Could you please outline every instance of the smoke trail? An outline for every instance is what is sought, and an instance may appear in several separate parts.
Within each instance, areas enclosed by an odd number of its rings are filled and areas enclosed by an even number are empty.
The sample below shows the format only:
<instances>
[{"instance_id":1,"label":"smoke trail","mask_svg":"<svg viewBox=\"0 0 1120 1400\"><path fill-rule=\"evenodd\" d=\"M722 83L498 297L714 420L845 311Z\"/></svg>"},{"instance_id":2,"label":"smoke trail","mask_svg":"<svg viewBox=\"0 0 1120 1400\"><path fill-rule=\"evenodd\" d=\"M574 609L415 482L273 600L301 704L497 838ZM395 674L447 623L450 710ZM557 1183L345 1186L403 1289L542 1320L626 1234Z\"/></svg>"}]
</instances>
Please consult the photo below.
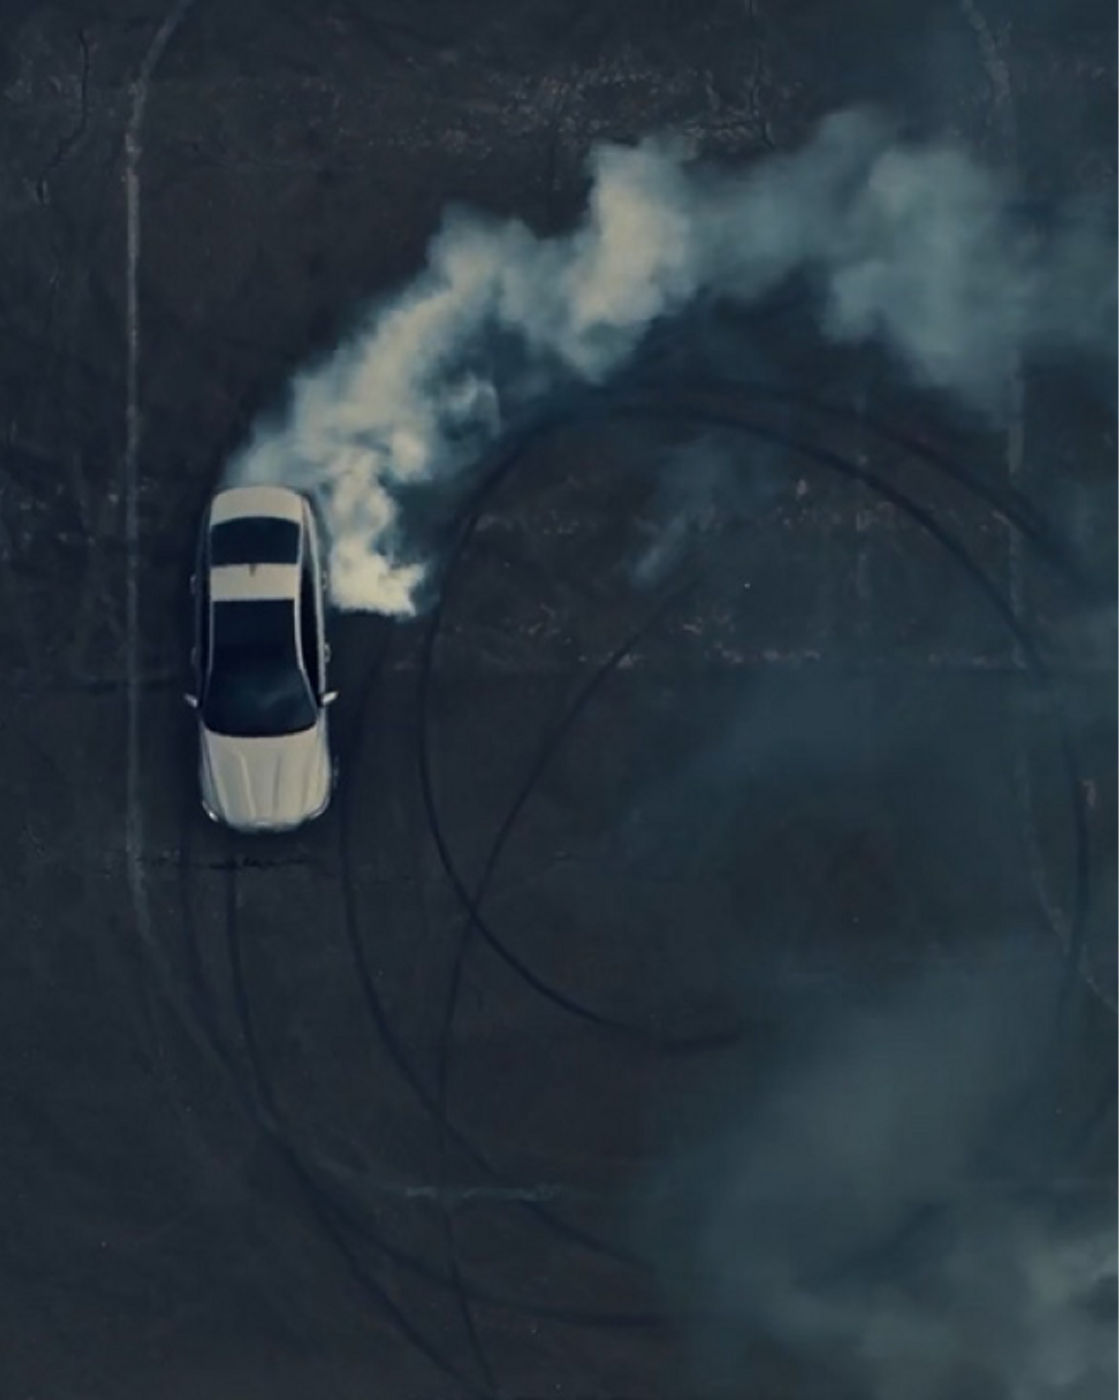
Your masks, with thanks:
<instances>
[{"instance_id":1,"label":"smoke trail","mask_svg":"<svg viewBox=\"0 0 1120 1400\"><path fill-rule=\"evenodd\" d=\"M338 606L407 615L426 569L402 536L397 499L403 486L453 479L517 416L566 383L601 383L624 363L653 323L673 315L701 296L749 305L795 274L806 274L820 297L822 333L836 341L880 341L916 382L958 394L978 408L998 413L1009 364L1029 349L1110 345L1115 263L1107 230L1081 208L1047 238L1027 232L1015 217L1001 181L958 149L900 142L884 119L853 110L827 118L804 148L735 171L695 161L680 141L651 138L634 147L600 146L592 153L589 205L584 222L564 235L542 239L517 220L498 221L461 209L448 214L429 249L426 267L413 283L371 311L353 335L326 359L296 376L280 421L261 423L229 468L231 479L291 483L318 496L331 533L331 591Z\"/></svg>"},{"instance_id":2,"label":"smoke trail","mask_svg":"<svg viewBox=\"0 0 1120 1400\"><path fill-rule=\"evenodd\" d=\"M643 546L630 567L630 577L636 587L648 588L661 584L692 542L733 522L742 523L759 514L779 496L782 478L769 450L759 447L752 453L750 473L735 470L742 457L742 444L710 432L670 449L651 444L647 455L657 479L653 518L642 531Z\"/></svg>"}]
</instances>

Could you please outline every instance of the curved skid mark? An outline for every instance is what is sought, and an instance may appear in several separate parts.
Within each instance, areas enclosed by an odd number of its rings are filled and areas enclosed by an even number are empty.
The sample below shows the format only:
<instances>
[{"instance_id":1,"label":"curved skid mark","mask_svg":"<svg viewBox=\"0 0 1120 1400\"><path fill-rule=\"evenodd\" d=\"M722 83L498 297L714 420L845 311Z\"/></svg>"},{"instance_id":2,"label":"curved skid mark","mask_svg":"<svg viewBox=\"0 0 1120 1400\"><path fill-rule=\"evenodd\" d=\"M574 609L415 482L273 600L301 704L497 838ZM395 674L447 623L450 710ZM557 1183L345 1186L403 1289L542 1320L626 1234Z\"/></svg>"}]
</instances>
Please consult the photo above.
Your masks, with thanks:
<instances>
[{"instance_id":1,"label":"curved skid mark","mask_svg":"<svg viewBox=\"0 0 1120 1400\"><path fill-rule=\"evenodd\" d=\"M1040 694L1057 722L1074 828L1075 858L1072 922L1058 1007L1063 1009L1071 993L1071 982L1078 974L1086 935L1091 873L1085 805L1075 748L1049 673L1032 638L1014 608L955 537L941 526L930 512L874 474L825 449L792 439L730 413L676 406L666 409L657 404L635 405L637 416L687 415L702 424L741 428L764 440L791 448L821 465L864 484L916 521L946 550L990 604L1011 635Z\"/></svg>"},{"instance_id":2,"label":"curved skid mark","mask_svg":"<svg viewBox=\"0 0 1120 1400\"><path fill-rule=\"evenodd\" d=\"M439 599L426 637L418 687L418 758L422 795L433 841L442 867L467 916L469 926L537 993L572 1015L622 1037L656 1050L687 1052L719 1048L737 1041L740 1030L678 1039L659 1037L647 1029L603 1014L585 1006L543 980L493 934L461 876L446 839L434 795L427 731L428 685L450 581L467 548L489 498L535 440L554 429L582 421L580 414L563 414L538 424L501 458L475 494L460 519L457 538L442 574ZM499 825L500 842L503 846L540 773L536 773L515 800L516 811ZM592 681L592 690L641 638L634 637L624 645L621 654L607 662L607 670ZM537 762L542 772L550 757L547 743ZM585 702L581 700L567 722L573 722ZM658 611L647 626L652 626L660 615ZM552 742L562 742L563 732ZM673 594L662 607L676 598Z\"/></svg>"},{"instance_id":3,"label":"curved skid mark","mask_svg":"<svg viewBox=\"0 0 1120 1400\"><path fill-rule=\"evenodd\" d=\"M490 1392L480 1390L425 1337L363 1262L336 1218L337 1207L330 1197L324 1195L301 1157L292 1148L280 1127L281 1120L270 1080L265 1074L246 990L241 943L238 930L237 857L230 860L227 877L225 925L233 994L253 1084L252 1095L260 1110L260 1118L278 1152L298 1184L311 1213L344 1262L351 1277L412 1346L440 1372L461 1384L470 1395L486 1397Z\"/></svg>"},{"instance_id":4,"label":"curved skid mark","mask_svg":"<svg viewBox=\"0 0 1120 1400\"><path fill-rule=\"evenodd\" d=\"M434 1198L439 1210L447 1247L450 1289L453 1294L475 1366L484 1386L491 1392L497 1392L498 1387L492 1366L481 1342L452 1238L452 1206L445 1193L445 1179L442 1169L443 1125L440 1121L441 1169ZM403 1050L386 1034L387 1020L372 985L372 979L363 975L364 952L359 952L358 922L349 851L349 827L344 815L340 825L340 865L343 872L345 909L348 939L357 964L365 1003L381 1033L382 1039L400 1067L407 1063ZM359 751L369 699L382 664L391 644L391 633L387 633L383 650L368 675L358 712L358 729L351 749L354 756ZM420 1082L419 1075L414 1073L405 1077L415 1091Z\"/></svg>"},{"instance_id":5,"label":"curved skid mark","mask_svg":"<svg viewBox=\"0 0 1120 1400\"><path fill-rule=\"evenodd\" d=\"M1053 710L1058 706L1036 648L1008 603L968 553L926 510L875 474L832 452L745 419L735 410L705 408L680 399L632 397L604 394L596 399L599 417L643 417L736 429L798 452L823 466L862 483L916 521L939 542L987 598L1011 633L1037 683L1043 688ZM691 1050L727 1040L677 1043L652 1037L644 1028L616 1020L578 1002L540 978L499 938L481 916L450 852L433 799L422 725L421 773L430 825L440 862L473 928L502 960L544 999L601 1030L644 1043L655 1050ZM1067 732L1062 745L1073 805L1077 859L1074 899L1078 947L1083 939L1087 899L1088 869L1084 814L1076 764ZM445 591L479 517L485 500L526 448L523 443L501 461L476 495L441 582ZM442 605L437 608L428 637L427 660L421 674L422 683L431 662L443 613ZM539 425L536 436L579 420L579 416L568 414ZM954 479L973 490L975 484L969 475L955 472ZM1022 527L1032 541L1037 537L1027 512ZM938 468L941 460L926 450L919 455ZM770 397L764 386L749 386L755 397ZM1044 535L1039 546L1050 555L1054 542ZM719 395L730 396L731 386L722 381L716 386ZM791 391L776 391L772 397L789 401ZM987 500L993 489L985 486L982 496ZM421 689L421 719L425 714Z\"/></svg>"},{"instance_id":6,"label":"curved skid mark","mask_svg":"<svg viewBox=\"0 0 1120 1400\"><path fill-rule=\"evenodd\" d=\"M220 863L199 867L190 860L190 833L198 812L193 793L188 794L179 854L180 907L194 1014L206 1034L205 1047L220 1067L247 1118L256 1125L264 1140L289 1167L291 1158L298 1158L303 1172L295 1178L301 1192L314 1192L320 1207L326 1206L394 1264L446 1292L455 1289L454 1281L418 1258L389 1244L372 1230L361 1203L348 1200L353 1191L341 1180L342 1170L333 1163L301 1151L280 1108L254 1037L245 1032L251 1008L242 955L230 970L241 990L234 993L235 1010L248 1057L252 1084L247 1087L236 1056L221 1029L212 991L199 955L198 931L193 909L191 871L223 869L231 880L242 870L254 868L233 851ZM664 1320L660 1313L589 1311L527 1301L476 1287L470 1292L477 1303L517 1315L528 1315L579 1327L639 1329L658 1327ZM543 1199L539 1188L498 1187L446 1193L465 1200L495 1195L519 1203L532 1203ZM432 1200L436 1194L434 1187L392 1187L393 1194L409 1200ZM232 883L226 890L226 915L236 918L238 905Z\"/></svg>"},{"instance_id":7,"label":"curved skid mark","mask_svg":"<svg viewBox=\"0 0 1120 1400\"><path fill-rule=\"evenodd\" d=\"M1058 994L1054 1033L1058 1034L1076 973L1087 921L1090 865L1085 813L1074 748L1047 671L1030 636L1003 595L959 541L939 524L931 512L872 472L832 452L746 419L738 411L700 406L677 399L623 399L616 396L601 408L604 417L643 417L736 429L796 452L869 488L914 520L940 544L985 598L1010 632L1036 685L1060 723L1061 750L1069 787L1076 854L1075 861L1073 938ZM432 797L430 774L422 748L421 765L432 832L444 870L463 907L469 924L516 973L548 1000L606 1031L620 1028L599 1013L578 1004L541 980L495 935L482 918L450 854ZM482 503L526 448L522 443L501 462L476 495L443 579L444 591L478 519ZM421 681L430 667L443 607L433 619ZM555 421L539 426L538 434L557 426ZM424 745L424 708L421 704L421 741ZM447 1112L441 1112L441 1119L451 1128ZM624 1025L624 1033L633 1033L636 1028ZM954 473L966 486L973 484ZM1044 549L1053 542L1043 538ZM502 841L508 833L503 822Z\"/></svg>"},{"instance_id":8,"label":"curved skid mark","mask_svg":"<svg viewBox=\"0 0 1120 1400\"><path fill-rule=\"evenodd\" d=\"M532 792L599 688L687 589L679 588L660 603L648 619L597 668L562 718L541 744L537 758L532 765L494 839L471 904L477 910L487 890L507 840ZM445 1198L449 1127L447 1109L451 1041L462 976L473 932L473 921L468 917L459 934L438 1042L437 1113L439 1128L438 1184L449 1268L455 1281L461 1282L453 1215ZM432 646L438 627L438 620L431 626L421 673L419 708L421 742L419 746L422 785L430 821L435 810L428 743L428 682L431 670ZM474 1322L464 1290L459 1289L463 1313L471 1338L475 1338ZM480 1364L490 1371L479 1348Z\"/></svg>"},{"instance_id":9,"label":"curved skid mark","mask_svg":"<svg viewBox=\"0 0 1120 1400\"><path fill-rule=\"evenodd\" d=\"M363 1000L373 1026L395 1069L433 1120L439 1122L437 1101L406 1054L381 1001L362 937L351 853L351 823L347 816L345 804L340 804L342 815L339 822L340 864L343 888L344 927ZM494 1166L466 1135L453 1124L447 1124L448 1140L474 1165L482 1170L503 1188L514 1192L509 1198L569 1244L573 1244L597 1256L637 1269L644 1269L643 1263L634 1256L563 1220L537 1199L516 1194L516 1185ZM352 769L356 764L363 733L360 728L354 738L350 762ZM372 673L360 709L364 715L375 677ZM523 449L518 449L507 458L507 465L512 466Z\"/></svg>"},{"instance_id":10,"label":"curved skid mark","mask_svg":"<svg viewBox=\"0 0 1120 1400\"><path fill-rule=\"evenodd\" d=\"M341 861L343 869L346 935L366 1007L379 1038L396 1070L411 1089L426 1112L438 1123L438 1102L406 1055L377 992L367 954L360 935L356 893L350 873L350 847L348 835L343 835L341 843ZM536 1199L515 1197L516 1202L571 1243L614 1261L640 1267L639 1261L578 1228L562 1221ZM449 1141L472 1162L495 1180L508 1187L512 1184L455 1125L449 1124L447 1129Z\"/></svg>"},{"instance_id":11,"label":"curved skid mark","mask_svg":"<svg viewBox=\"0 0 1120 1400\"><path fill-rule=\"evenodd\" d=\"M356 896L349 867L349 825L343 817L340 827L343 851L344 894L348 903L347 932L370 1014L394 1064L428 1111L439 1120L438 1107L405 1057L377 995L357 926ZM512 1311L530 1313L582 1326L657 1326L658 1317L646 1314L583 1313L576 1310L532 1306L499 1297L474 1287L468 1291L476 1301ZM450 1278L376 1239L372 1240L388 1258L428 1279L434 1286L458 1290L463 1281ZM522 1200L518 1203L533 1211L543 1224L599 1253L617 1257L616 1252L556 1219L536 1201ZM475 509L517 461L527 445L523 443L506 457L476 496ZM494 1177L500 1176L453 1124L447 1123L448 1141L454 1142L477 1164ZM282 1126L275 1117L265 1126L269 1136L291 1157L297 1152L283 1136ZM356 1219L353 1208L329 1202L332 1210L348 1215L356 1226L370 1235L359 1206ZM360 708L363 713L378 670L376 664L369 674ZM311 1167L300 1161L304 1182L312 1190L322 1190L309 1175ZM1082 880L1088 880L1088 852L1080 842L1079 849L1084 866ZM730 425L756 431L755 427L735 419ZM362 737L360 729L354 736L355 754ZM535 433L528 435L526 442L535 438ZM996 598L1002 597L991 585Z\"/></svg>"},{"instance_id":12,"label":"curved skid mark","mask_svg":"<svg viewBox=\"0 0 1120 1400\"><path fill-rule=\"evenodd\" d=\"M465 937L474 930L531 989L564 1011L601 1029L649 1050L662 1053L692 1053L726 1047L739 1039L740 1027L688 1038L661 1037L646 1027L607 1015L576 1000L539 976L495 934L480 912L481 894L469 892L447 842L434 792L427 733L427 678L431 668L431 657L438 628L432 628L426 661L421 673L419 706L421 717L419 756L423 797L431 834L445 873L464 910L467 919ZM537 757L528 780L515 799L514 807L501 822L485 864L480 893L484 894L519 815L537 783L591 694L582 696ZM649 627L627 642L619 654L592 681L591 691L621 662ZM453 970L451 1006L457 996L462 952L458 952Z\"/></svg>"}]
</instances>

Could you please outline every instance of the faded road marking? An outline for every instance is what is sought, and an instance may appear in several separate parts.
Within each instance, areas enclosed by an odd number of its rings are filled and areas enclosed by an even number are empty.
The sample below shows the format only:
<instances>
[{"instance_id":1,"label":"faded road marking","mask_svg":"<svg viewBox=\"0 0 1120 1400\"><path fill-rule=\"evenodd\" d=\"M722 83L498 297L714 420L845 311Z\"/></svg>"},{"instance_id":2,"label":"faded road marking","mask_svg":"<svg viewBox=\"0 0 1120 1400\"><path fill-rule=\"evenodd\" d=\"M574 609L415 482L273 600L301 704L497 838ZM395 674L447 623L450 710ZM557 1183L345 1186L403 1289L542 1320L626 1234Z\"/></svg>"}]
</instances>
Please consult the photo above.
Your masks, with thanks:
<instances>
[{"instance_id":1,"label":"faded road marking","mask_svg":"<svg viewBox=\"0 0 1120 1400\"><path fill-rule=\"evenodd\" d=\"M131 110L124 137L126 218L126 325L127 347L126 390L126 437L123 487L125 511L126 562L125 608L127 707L126 790L125 848L130 892L140 938L148 943L150 922L142 860L143 820L140 787L140 702L142 690L139 657L139 456L142 427L139 384L140 342L138 273L140 258L140 174L143 120L152 75L169 41L193 0L179 0L157 30L131 89Z\"/></svg>"}]
</instances>

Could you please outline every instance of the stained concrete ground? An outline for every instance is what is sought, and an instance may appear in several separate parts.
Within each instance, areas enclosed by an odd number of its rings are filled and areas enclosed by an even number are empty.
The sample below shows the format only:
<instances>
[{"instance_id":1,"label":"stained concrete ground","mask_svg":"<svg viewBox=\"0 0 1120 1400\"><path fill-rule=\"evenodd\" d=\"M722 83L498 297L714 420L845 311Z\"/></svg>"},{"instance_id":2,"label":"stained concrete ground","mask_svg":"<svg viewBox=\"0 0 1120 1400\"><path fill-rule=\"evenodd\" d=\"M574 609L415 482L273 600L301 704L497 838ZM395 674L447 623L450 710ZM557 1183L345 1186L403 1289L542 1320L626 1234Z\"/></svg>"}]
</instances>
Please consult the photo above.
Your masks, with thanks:
<instances>
[{"instance_id":1,"label":"stained concrete ground","mask_svg":"<svg viewBox=\"0 0 1120 1400\"><path fill-rule=\"evenodd\" d=\"M851 410L847 417L700 384L689 410L713 420L698 430L650 413L543 433L491 491L446 581L440 611L408 624L346 615L334 629L341 790L327 817L292 838L244 840L209 826L198 807L190 717L183 707L186 575L199 512L224 457L295 366L332 343L358 306L411 275L444 205L457 199L559 230L579 214L588 146L672 126L715 155L743 162L796 146L823 114L853 101L887 102L912 131L954 135L1044 203L1071 189L1114 190L1115 15L1107 4L662 3L190 4L168 38L131 129L140 216L135 321L130 323L125 142L146 57L167 12L144 1L4 4L2 12L0 626L3 1130L0 1140L0 1394L13 1400L545 1397L597 1400L687 1396L702 1385L687 1306L635 1205L645 1181L822 1026L927 966L965 966L978 943L1060 985L1072 943L1077 974L1028 1134L1043 1164L1097 1204L1113 1190L1115 899L1114 406L1090 373L1028 365L1022 404L1004 433L903 386L880 354L823 348L797 302L742 325L683 331L661 371L695 376L740 355L768 379ZM741 1396L838 1394L828 1359L759 1337L732 1387ZM673 483L700 451L731 465L743 485L696 510L672 549ZM901 506L811 454L818 448L880 475L959 541L956 555ZM995 507L1014 488L1069 551L1075 580ZM1048 673L1041 679L971 566L1017 611ZM885 436L884 424L940 454L925 459Z\"/></svg>"}]
</instances>

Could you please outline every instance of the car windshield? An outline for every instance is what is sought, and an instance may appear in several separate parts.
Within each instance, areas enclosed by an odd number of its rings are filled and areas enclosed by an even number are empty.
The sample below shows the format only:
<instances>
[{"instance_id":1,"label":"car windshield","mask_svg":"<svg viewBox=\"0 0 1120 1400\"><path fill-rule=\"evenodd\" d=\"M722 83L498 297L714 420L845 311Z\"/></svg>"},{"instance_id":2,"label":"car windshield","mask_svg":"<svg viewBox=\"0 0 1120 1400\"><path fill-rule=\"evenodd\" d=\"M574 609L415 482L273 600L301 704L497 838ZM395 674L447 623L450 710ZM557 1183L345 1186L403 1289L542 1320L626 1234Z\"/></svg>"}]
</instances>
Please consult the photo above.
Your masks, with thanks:
<instances>
[{"instance_id":1,"label":"car windshield","mask_svg":"<svg viewBox=\"0 0 1120 1400\"><path fill-rule=\"evenodd\" d=\"M306 730L315 724L318 717L316 703L297 654L295 606L291 600L220 601L213 606L212 661L200 715L207 728L216 733L244 737L276 736Z\"/></svg>"},{"instance_id":2,"label":"car windshield","mask_svg":"<svg viewBox=\"0 0 1120 1400\"><path fill-rule=\"evenodd\" d=\"M297 523L291 520L268 517L242 517L218 523L210 528L210 561L212 566L247 564L296 564L299 558L300 531Z\"/></svg>"}]
</instances>

